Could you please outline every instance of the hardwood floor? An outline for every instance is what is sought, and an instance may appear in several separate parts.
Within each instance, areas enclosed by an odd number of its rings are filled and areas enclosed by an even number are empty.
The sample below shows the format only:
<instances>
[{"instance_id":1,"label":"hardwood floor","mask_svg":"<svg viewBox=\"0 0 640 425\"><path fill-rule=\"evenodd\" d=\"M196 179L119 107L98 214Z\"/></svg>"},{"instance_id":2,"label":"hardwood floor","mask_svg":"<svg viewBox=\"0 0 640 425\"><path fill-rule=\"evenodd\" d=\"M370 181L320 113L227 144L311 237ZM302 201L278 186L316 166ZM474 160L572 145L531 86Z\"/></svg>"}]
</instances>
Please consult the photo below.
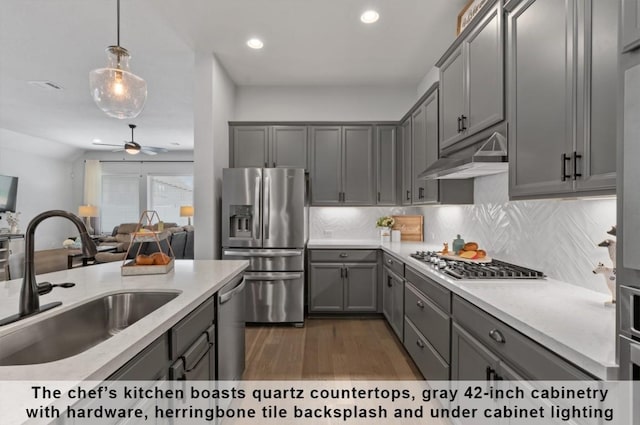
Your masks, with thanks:
<instances>
[{"instance_id":1,"label":"hardwood floor","mask_svg":"<svg viewBox=\"0 0 640 425\"><path fill-rule=\"evenodd\" d=\"M249 380L328 380L345 379L378 380L423 380L422 376L406 353L391 329L383 319L307 319L304 328L277 325L263 326L247 326L246 337L246 369L242 379Z\"/></svg>"}]
</instances>

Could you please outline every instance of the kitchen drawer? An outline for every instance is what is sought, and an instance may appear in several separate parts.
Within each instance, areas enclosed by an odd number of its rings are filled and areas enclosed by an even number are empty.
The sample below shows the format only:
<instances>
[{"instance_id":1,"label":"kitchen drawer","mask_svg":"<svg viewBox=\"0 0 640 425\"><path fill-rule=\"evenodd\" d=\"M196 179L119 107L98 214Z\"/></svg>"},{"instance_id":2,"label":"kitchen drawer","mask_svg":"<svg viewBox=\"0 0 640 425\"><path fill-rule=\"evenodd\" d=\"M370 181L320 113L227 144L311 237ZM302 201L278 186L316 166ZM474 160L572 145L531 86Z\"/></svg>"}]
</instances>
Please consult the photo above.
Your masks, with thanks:
<instances>
[{"instance_id":1,"label":"kitchen drawer","mask_svg":"<svg viewBox=\"0 0 640 425\"><path fill-rule=\"evenodd\" d=\"M213 296L203 303L183 319L170 330L170 350L171 360L175 360L184 353L187 348L200 337L203 332L215 321L215 309Z\"/></svg>"},{"instance_id":2,"label":"kitchen drawer","mask_svg":"<svg viewBox=\"0 0 640 425\"><path fill-rule=\"evenodd\" d=\"M410 267L406 267L405 276L406 281L412 284L426 297L432 301L446 313L451 313L451 295L450 291L434 281L421 274L420 274Z\"/></svg>"},{"instance_id":3,"label":"kitchen drawer","mask_svg":"<svg viewBox=\"0 0 640 425\"><path fill-rule=\"evenodd\" d=\"M310 250L310 261L315 262L377 262L377 250Z\"/></svg>"},{"instance_id":4,"label":"kitchen drawer","mask_svg":"<svg viewBox=\"0 0 640 425\"><path fill-rule=\"evenodd\" d=\"M402 277L404 277L404 263L392 256L386 253L383 253L383 262L384 266L389 267L393 272Z\"/></svg>"},{"instance_id":5,"label":"kitchen drawer","mask_svg":"<svg viewBox=\"0 0 640 425\"><path fill-rule=\"evenodd\" d=\"M419 332L411 321L405 317L404 326L404 345L406 349L426 380L449 380L449 364L440 356L423 335Z\"/></svg>"},{"instance_id":6,"label":"kitchen drawer","mask_svg":"<svg viewBox=\"0 0 640 425\"><path fill-rule=\"evenodd\" d=\"M460 297L454 295L452 305L454 321L458 323L466 330L477 338L490 349L523 373L526 379L539 380L589 380L594 379L552 352Z\"/></svg>"},{"instance_id":7,"label":"kitchen drawer","mask_svg":"<svg viewBox=\"0 0 640 425\"><path fill-rule=\"evenodd\" d=\"M406 316L415 326L420 333L425 336L430 343L445 360L449 361L450 355L450 317L434 304L425 297L411 283L406 283L404 297L404 311Z\"/></svg>"}]
</instances>

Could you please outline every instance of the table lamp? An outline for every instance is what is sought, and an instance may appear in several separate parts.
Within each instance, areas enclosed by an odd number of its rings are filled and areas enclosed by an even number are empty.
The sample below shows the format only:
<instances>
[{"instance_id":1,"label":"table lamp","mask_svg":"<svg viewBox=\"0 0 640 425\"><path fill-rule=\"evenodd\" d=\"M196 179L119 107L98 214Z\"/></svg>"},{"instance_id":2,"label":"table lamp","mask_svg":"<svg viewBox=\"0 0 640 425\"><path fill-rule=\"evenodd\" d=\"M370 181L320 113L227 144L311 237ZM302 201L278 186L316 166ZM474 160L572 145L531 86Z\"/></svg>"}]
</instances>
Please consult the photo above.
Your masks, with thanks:
<instances>
[{"instance_id":1,"label":"table lamp","mask_svg":"<svg viewBox=\"0 0 640 425\"><path fill-rule=\"evenodd\" d=\"M98 207L93 205L81 205L78 209L78 216L86 218L85 226L86 226L88 234L92 235L95 232L90 223L90 217L98 217Z\"/></svg>"},{"instance_id":2,"label":"table lamp","mask_svg":"<svg viewBox=\"0 0 640 425\"><path fill-rule=\"evenodd\" d=\"M180 206L180 216L183 217L188 217L188 224L190 227L191 223L191 218L194 214L194 207L190 205Z\"/></svg>"}]
</instances>

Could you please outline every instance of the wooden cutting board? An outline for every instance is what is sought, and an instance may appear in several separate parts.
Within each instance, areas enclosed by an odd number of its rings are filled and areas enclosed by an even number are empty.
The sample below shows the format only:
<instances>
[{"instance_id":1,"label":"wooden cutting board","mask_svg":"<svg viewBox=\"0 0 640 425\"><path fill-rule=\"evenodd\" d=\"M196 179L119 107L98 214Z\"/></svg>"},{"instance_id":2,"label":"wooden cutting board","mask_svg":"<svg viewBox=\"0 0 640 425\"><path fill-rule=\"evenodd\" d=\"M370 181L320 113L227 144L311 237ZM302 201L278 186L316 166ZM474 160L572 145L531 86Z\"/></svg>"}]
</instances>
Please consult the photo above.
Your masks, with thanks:
<instances>
[{"instance_id":1,"label":"wooden cutting board","mask_svg":"<svg viewBox=\"0 0 640 425\"><path fill-rule=\"evenodd\" d=\"M401 241L423 241L423 223L424 217L421 215L396 215L398 216L393 216L395 223L391 230L401 230Z\"/></svg>"}]
</instances>

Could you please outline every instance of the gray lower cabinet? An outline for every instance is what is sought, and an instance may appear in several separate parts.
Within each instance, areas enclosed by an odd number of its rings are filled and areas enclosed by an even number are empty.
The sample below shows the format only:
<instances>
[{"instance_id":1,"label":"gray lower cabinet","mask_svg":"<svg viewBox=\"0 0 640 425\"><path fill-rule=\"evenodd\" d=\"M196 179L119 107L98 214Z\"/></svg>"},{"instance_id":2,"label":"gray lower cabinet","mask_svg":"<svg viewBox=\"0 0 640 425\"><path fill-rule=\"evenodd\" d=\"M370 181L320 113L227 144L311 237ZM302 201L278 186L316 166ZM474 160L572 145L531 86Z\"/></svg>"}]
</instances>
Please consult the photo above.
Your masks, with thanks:
<instances>
[{"instance_id":1,"label":"gray lower cabinet","mask_svg":"<svg viewBox=\"0 0 640 425\"><path fill-rule=\"evenodd\" d=\"M622 8L621 15L622 33L622 51L627 52L640 47L640 0L621 0Z\"/></svg>"},{"instance_id":2,"label":"gray lower cabinet","mask_svg":"<svg viewBox=\"0 0 640 425\"><path fill-rule=\"evenodd\" d=\"M500 364L504 364L524 379L535 380L590 380L594 378L534 341L455 294L452 301L452 308L454 324L451 362L453 379L485 379L491 384L500 379L508 379L500 369Z\"/></svg>"},{"instance_id":3,"label":"gray lower cabinet","mask_svg":"<svg viewBox=\"0 0 640 425\"><path fill-rule=\"evenodd\" d=\"M402 205L411 205L412 199L412 179L413 175L412 166L412 125L411 116L408 116L401 124L399 128L401 155L401 163L400 167L401 177L401 189L400 196Z\"/></svg>"},{"instance_id":4,"label":"gray lower cabinet","mask_svg":"<svg viewBox=\"0 0 640 425\"><path fill-rule=\"evenodd\" d=\"M375 140L376 152L376 166L377 194L376 205L396 205L397 201L398 175L398 150L396 136L396 126L376 126L375 130L376 134Z\"/></svg>"},{"instance_id":5,"label":"gray lower cabinet","mask_svg":"<svg viewBox=\"0 0 640 425\"><path fill-rule=\"evenodd\" d=\"M311 166L311 204L319 206L346 205L375 205L375 154L373 132L372 126L315 126L310 128Z\"/></svg>"},{"instance_id":6,"label":"gray lower cabinet","mask_svg":"<svg viewBox=\"0 0 640 425\"><path fill-rule=\"evenodd\" d=\"M403 342L404 322L404 279L390 268L386 266L383 267L382 282L383 312L384 316L398 338Z\"/></svg>"},{"instance_id":7,"label":"gray lower cabinet","mask_svg":"<svg viewBox=\"0 0 640 425\"><path fill-rule=\"evenodd\" d=\"M509 2L508 27L508 46L509 148L510 198L521 199L572 194L602 194L615 193L616 150L615 135L616 126L617 50L617 1L568 0L564 3L553 0L524 0Z\"/></svg>"},{"instance_id":8,"label":"gray lower cabinet","mask_svg":"<svg viewBox=\"0 0 640 425\"><path fill-rule=\"evenodd\" d=\"M331 251L311 251L309 269L309 299L308 304L310 313L345 313L376 312L378 308L378 267L377 262L347 262L341 263L321 261L334 261L338 258L349 258L339 256L345 252L329 250ZM375 251L363 251L368 253L373 252L373 258L376 258Z\"/></svg>"},{"instance_id":9,"label":"gray lower cabinet","mask_svg":"<svg viewBox=\"0 0 640 425\"><path fill-rule=\"evenodd\" d=\"M247 125L231 125L230 130L230 167L239 168L248 167L285 168L307 168L308 149L307 148L307 126L293 126L267 125L263 126Z\"/></svg>"}]
</instances>

